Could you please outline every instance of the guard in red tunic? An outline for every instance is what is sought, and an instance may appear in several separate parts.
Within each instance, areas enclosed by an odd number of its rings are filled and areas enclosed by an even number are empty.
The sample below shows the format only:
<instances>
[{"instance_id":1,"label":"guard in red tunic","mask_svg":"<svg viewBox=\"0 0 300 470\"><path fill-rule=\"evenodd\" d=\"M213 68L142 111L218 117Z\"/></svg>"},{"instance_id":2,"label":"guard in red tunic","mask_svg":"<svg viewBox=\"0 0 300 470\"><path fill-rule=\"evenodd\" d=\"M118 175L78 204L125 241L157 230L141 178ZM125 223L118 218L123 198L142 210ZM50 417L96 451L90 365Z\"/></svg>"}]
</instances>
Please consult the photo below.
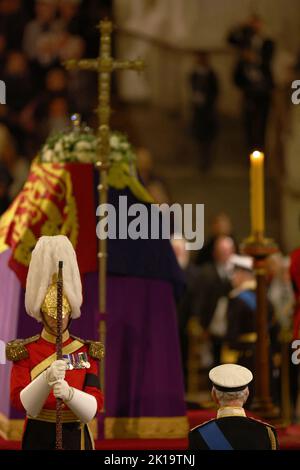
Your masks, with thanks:
<instances>
[{"instance_id":1,"label":"guard in red tunic","mask_svg":"<svg viewBox=\"0 0 300 470\"><path fill-rule=\"evenodd\" d=\"M26 411L25 427L22 442L22 449L55 449L56 435L56 397L63 400L62 422L63 430L63 449L68 450L93 449L93 439L89 430L88 424L103 408L103 395L100 389L99 378L99 361L103 356L103 345L98 342L81 340L69 334L68 328L71 320L80 316L80 307L82 303L82 286L75 252L69 240L65 236L41 237L33 251L27 278L25 302L27 313L43 323L42 334L23 340L15 340L7 344L7 359L14 361L11 376L11 400L14 407ZM64 262L63 321L63 360L56 360L57 316L57 300L56 277L57 267L60 260Z\"/></svg>"}]
</instances>

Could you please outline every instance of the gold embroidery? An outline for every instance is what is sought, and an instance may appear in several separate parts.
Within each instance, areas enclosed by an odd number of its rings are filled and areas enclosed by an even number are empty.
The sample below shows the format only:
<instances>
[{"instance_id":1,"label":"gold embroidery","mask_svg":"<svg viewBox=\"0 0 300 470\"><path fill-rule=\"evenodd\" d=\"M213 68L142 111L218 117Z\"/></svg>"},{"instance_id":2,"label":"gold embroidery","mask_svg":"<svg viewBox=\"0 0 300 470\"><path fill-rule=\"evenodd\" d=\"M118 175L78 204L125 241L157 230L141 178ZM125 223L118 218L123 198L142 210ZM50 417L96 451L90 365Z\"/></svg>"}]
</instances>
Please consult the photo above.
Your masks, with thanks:
<instances>
[{"instance_id":1,"label":"gold embroidery","mask_svg":"<svg viewBox=\"0 0 300 470\"><path fill-rule=\"evenodd\" d=\"M8 360L13 361L18 361L23 359L27 359L29 356L28 352L26 348L26 344L29 344L38 340L40 336L41 335L35 335L37 336L30 337L26 339L18 339L8 342L6 346L6 356Z\"/></svg>"},{"instance_id":2,"label":"gold embroidery","mask_svg":"<svg viewBox=\"0 0 300 470\"><path fill-rule=\"evenodd\" d=\"M46 314L50 317L57 319L57 277L54 273L51 285L48 287L46 295L41 307L41 311ZM63 290L62 301L62 316L63 320L66 316L70 315L72 310L68 299Z\"/></svg>"},{"instance_id":3,"label":"gold embroidery","mask_svg":"<svg viewBox=\"0 0 300 470\"><path fill-rule=\"evenodd\" d=\"M220 407L217 412L217 416L218 420L220 418L234 416L239 416L246 417L246 415L245 411L242 407L226 406L222 406L224 407Z\"/></svg>"},{"instance_id":4,"label":"gold embroidery","mask_svg":"<svg viewBox=\"0 0 300 470\"><path fill-rule=\"evenodd\" d=\"M38 416L34 417L28 415L26 416L30 419L41 421L50 422L56 422L56 410L42 409ZM62 416L61 414L62 421L63 423L80 422L79 418L73 413L73 411L66 409L68 410L62 410Z\"/></svg>"},{"instance_id":5,"label":"gold embroidery","mask_svg":"<svg viewBox=\"0 0 300 470\"><path fill-rule=\"evenodd\" d=\"M92 358L100 360L103 359L105 353L104 349L104 345L100 342L92 341L87 341L87 342L89 345L89 354Z\"/></svg>"},{"instance_id":6,"label":"gold embroidery","mask_svg":"<svg viewBox=\"0 0 300 470\"><path fill-rule=\"evenodd\" d=\"M20 194L18 195L13 204L0 219L0 252L4 250L9 244L13 249L13 255L15 260L27 267L30 261L32 251L40 235L53 235L62 234L68 236L74 246L76 246L78 235L78 218L75 199L73 193L72 181L71 176L64 164L39 164L36 159L32 164L29 176Z\"/></svg>"},{"instance_id":7,"label":"gold embroidery","mask_svg":"<svg viewBox=\"0 0 300 470\"><path fill-rule=\"evenodd\" d=\"M84 340L73 335L70 336L74 339L78 340L85 344L89 345L89 354L92 358L100 360L104 358L105 352L105 348L103 343L98 341L86 340Z\"/></svg>"}]
</instances>

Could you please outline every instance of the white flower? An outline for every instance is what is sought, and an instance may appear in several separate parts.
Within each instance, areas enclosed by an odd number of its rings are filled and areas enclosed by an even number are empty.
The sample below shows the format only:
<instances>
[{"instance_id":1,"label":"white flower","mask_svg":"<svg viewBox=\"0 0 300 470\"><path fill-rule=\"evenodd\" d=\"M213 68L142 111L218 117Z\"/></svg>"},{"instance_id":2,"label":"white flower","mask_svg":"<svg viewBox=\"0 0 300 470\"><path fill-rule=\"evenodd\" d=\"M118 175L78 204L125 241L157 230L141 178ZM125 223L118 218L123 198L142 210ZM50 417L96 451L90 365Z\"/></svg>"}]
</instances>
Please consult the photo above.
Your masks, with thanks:
<instances>
[{"instance_id":1,"label":"white flower","mask_svg":"<svg viewBox=\"0 0 300 470\"><path fill-rule=\"evenodd\" d=\"M75 146L75 150L80 152L81 151L86 151L86 150L90 151L91 149L91 144L86 141L81 141L77 142Z\"/></svg>"},{"instance_id":2,"label":"white flower","mask_svg":"<svg viewBox=\"0 0 300 470\"><path fill-rule=\"evenodd\" d=\"M48 150L44 151L43 149L42 156L42 161L45 162L51 162L53 158L53 154L54 155L52 150Z\"/></svg>"},{"instance_id":3,"label":"white flower","mask_svg":"<svg viewBox=\"0 0 300 470\"><path fill-rule=\"evenodd\" d=\"M63 139L65 143L70 143L74 141L75 139L74 140L74 135L72 134L68 134L70 135L65 135Z\"/></svg>"},{"instance_id":4,"label":"white flower","mask_svg":"<svg viewBox=\"0 0 300 470\"><path fill-rule=\"evenodd\" d=\"M129 148L129 144L125 142L120 144L120 148L123 150L128 150Z\"/></svg>"},{"instance_id":5,"label":"white flower","mask_svg":"<svg viewBox=\"0 0 300 470\"><path fill-rule=\"evenodd\" d=\"M117 136L116 135L112 135L110 139L110 144L111 148L116 149L118 149L119 145L119 140Z\"/></svg>"},{"instance_id":6,"label":"white flower","mask_svg":"<svg viewBox=\"0 0 300 470\"><path fill-rule=\"evenodd\" d=\"M59 141L55 144L54 149L54 150L56 153L60 153L63 152L64 148L62 143L63 142Z\"/></svg>"}]
</instances>

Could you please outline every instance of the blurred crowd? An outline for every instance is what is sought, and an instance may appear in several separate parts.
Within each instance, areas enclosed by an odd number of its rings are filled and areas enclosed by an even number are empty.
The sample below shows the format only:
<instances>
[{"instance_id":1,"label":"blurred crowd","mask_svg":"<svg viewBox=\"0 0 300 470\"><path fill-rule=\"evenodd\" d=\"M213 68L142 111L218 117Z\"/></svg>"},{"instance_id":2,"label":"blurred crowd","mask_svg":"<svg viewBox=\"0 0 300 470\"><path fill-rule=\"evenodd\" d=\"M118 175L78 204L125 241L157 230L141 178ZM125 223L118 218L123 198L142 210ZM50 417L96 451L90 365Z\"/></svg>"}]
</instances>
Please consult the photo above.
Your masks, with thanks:
<instances>
[{"instance_id":1,"label":"blurred crowd","mask_svg":"<svg viewBox=\"0 0 300 470\"><path fill-rule=\"evenodd\" d=\"M67 72L63 65L65 60L97 56L99 45L99 33L96 26L100 18L107 16L111 5L110 0L28 0L0 0L0 77L6 84L6 105L0 105L0 214L4 212L10 202L21 188L26 178L30 162L45 139L50 133L65 128L69 123L69 115L74 112L80 113L86 122L91 122L97 91L96 78L93 73L86 71L77 71Z\"/></svg>"},{"instance_id":2,"label":"blurred crowd","mask_svg":"<svg viewBox=\"0 0 300 470\"><path fill-rule=\"evenodd\" d=\"M179 263L185 272L187 285L186 292L178 307L178 316L183 365L187 392L194 393L201 388L194 377L202 371L221 363L237 363L247 367L255 373L255 347L257 339L256 328L256 284L252 258L239 254L230 219L226 213L220 213L212 220L210 232L204 246L195 257L190 258L190 252L186 250L184 239L173 239L172 244ZM268 259L267 277L268 287L268 307L270 343L270 364L273 399L278 404L280 397L280 388L282 340L283 335L288 338L288 348L292 337L295 319L294 311L298 296L291 268L291 259L278 252ZM292 402L296 406L298 386L298 370L289 362L288 367L291 378L290 386Z\"/></svg>"},{"instance_id":3,"label":"blurred crowd","mask_svg":"<svg viewBox=\"0 0 300 470\"><path fill-rule=\"evenodd\" d=\"M111 16L112 0L0 0L0 77L6 84L6 105L0 105L0 214L4 212L10 202L20 189L27 175L29 163L49 134L68 126L70 114L74 112L81 114L83 120L94 127L93 112L96 105L97 86L95 73L87 71L67 71L62 63L71 58L94 57L98 54L99 36L96 26L100 18ZM243 105L244 140L248 153L255 148L265 150L267 129L274 90L274 60L275 42L266 35L262 19L253 14L245 23L236 25L228 33L227 41L235 55L235 63L231 79L241 92ZM221 123L218 108L218 99L221 88L217 74L211 64L209 52L198 50L195 54L195 64L189 79L192 115L191 130L199 156L199 165L202 171L208 171L213 164L216 143ZM157 202L167 202L170 198L166 188L160 179L153 176L153 165L148 150L142 149L139 153L141 171L145 173L145 183ZM295 59L287 79L290 84L291 76L299 67L299 60ZM284 118L280 117L281 127Z\"/></svg>"},{"instance_id":4,"label":"blurred crowd","mask_svg":"<svg viewBox=\"0 0 300 470\"><path fill-rule=\"evenodd\" d=\"M245 151L249 153L255 149L264 151L266 146L266 139L270 113L276 81L283 87L287 85L288 89L299 67L299 59L295 56L293 64L290 60L281 64L280 69L276 72L275 61L275 54L276 50L275 43L265 32L265 26L261 18L253 13L243 24L238 24L230 30L226 41L235 54L235 63L232 73L232 79L234 84L240 92L242 99L242 108L241 112L244 129L244 135ZM198 147L200 170L207 171L212 166L216 139L220 126L220 118L218 110L218 100L220 85L218 76L210 62L210 56L208 52L200 51L195 53L195 64L189 80L192 113L191 130Z\"/></svg>"}]
</instances>

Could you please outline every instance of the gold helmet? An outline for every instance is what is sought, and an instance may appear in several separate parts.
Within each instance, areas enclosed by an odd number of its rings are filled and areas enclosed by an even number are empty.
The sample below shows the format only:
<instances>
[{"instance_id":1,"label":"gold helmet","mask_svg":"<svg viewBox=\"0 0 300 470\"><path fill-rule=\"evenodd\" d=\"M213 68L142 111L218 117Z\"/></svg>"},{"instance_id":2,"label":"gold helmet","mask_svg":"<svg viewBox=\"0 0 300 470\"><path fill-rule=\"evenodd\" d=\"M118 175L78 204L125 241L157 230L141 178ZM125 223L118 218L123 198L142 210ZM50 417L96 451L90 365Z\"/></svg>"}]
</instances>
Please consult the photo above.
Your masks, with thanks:
<instances>
[{"instance_id":1,"label":"gold helmet","mask_svg":"<svg viewBox=\"0 0 300 470\"><path fill-rule=\"evenodd\" d=\"M45 298L42 304L41 309L42 313L47 315L57 320L57 274L55 273L52 278L52 282L48 288ZM67 296L63 292L62 311L62 318L64 318L71 314L72 309Z\"/></svg>"}]
</instances>

